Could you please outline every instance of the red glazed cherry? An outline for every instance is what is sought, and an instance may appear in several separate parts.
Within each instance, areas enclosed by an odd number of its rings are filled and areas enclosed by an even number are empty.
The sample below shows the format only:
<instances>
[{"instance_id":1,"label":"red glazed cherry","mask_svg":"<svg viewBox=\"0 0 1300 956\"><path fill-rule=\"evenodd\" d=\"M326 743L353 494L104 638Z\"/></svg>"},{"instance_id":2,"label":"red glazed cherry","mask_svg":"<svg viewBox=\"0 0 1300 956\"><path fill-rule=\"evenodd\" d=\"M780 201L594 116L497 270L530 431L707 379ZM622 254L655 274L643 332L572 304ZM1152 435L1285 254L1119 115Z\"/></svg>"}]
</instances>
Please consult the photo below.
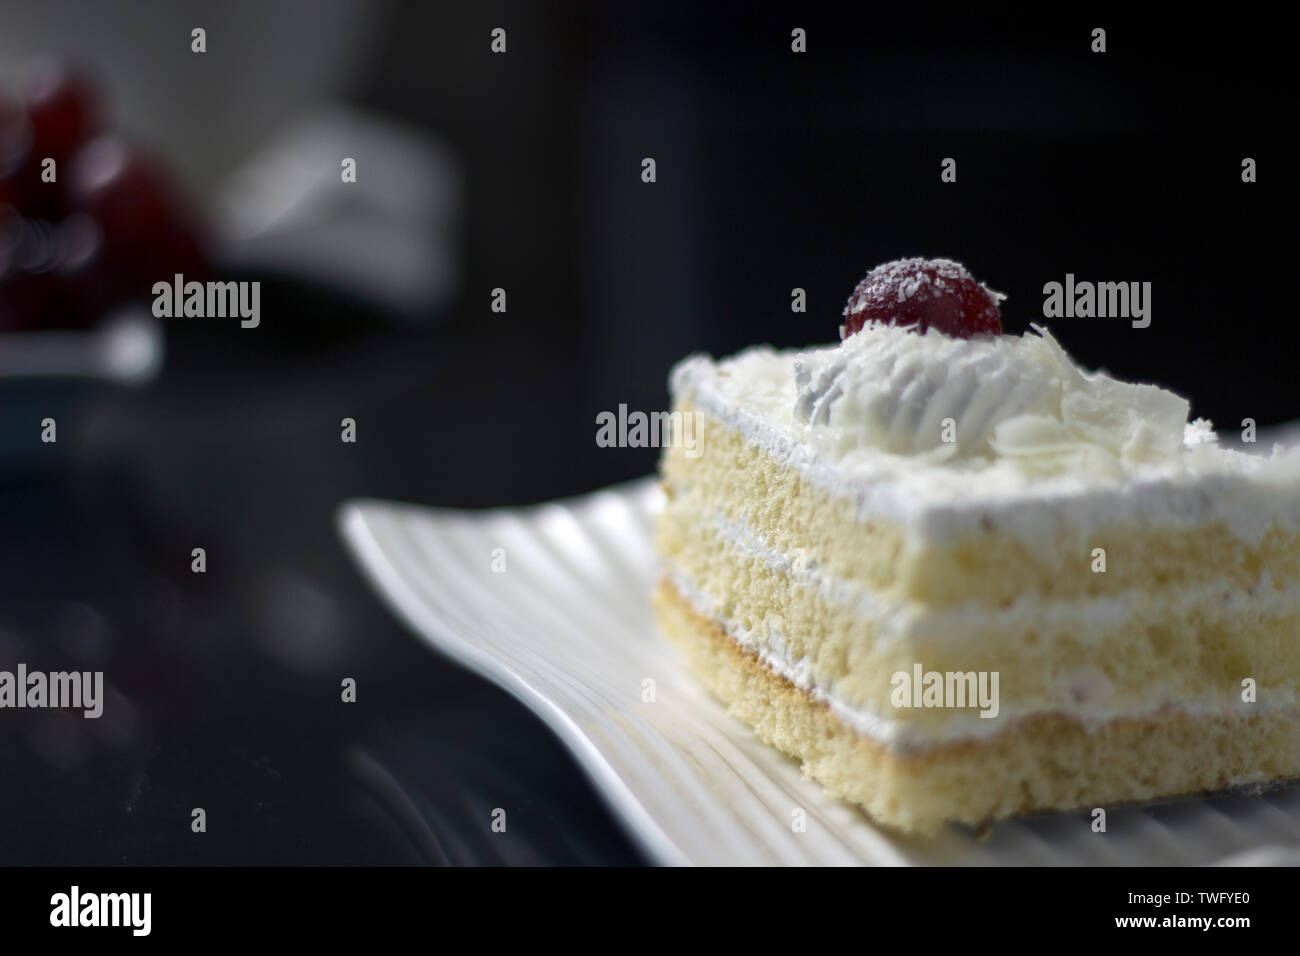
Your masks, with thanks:
<instances>
[{"instance_id":1,"label":"red glazed cherry","mask_svg":"<svg viewBox=\"0 0 1300 956\"><path fill-rule=\"evenodd\" d=\"M945 259L908 258L886 263L871 270L855 289L845 308L842 335L846 337L873 323L917 328L922 334L932 327L953 337L968 338L977 334L1002 334L999 294L992 292L972 277L961 264Z\"/></svg>"}]
</instances>

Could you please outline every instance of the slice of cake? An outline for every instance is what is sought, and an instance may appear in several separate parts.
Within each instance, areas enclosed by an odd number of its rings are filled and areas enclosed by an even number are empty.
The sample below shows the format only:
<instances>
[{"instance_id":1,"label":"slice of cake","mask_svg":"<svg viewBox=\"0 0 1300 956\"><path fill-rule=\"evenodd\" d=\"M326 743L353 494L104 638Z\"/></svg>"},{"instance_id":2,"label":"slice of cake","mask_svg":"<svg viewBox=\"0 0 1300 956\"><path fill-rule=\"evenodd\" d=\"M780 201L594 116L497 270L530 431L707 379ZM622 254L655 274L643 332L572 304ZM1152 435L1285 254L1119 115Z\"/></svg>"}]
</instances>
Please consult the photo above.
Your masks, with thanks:
<instances>
[{"instance_id":1,"label":"slice of cake","mask_svg":"<svg viewBox=\"0 0 1300 956\"><path fill-rule=\"evenodd\" d=\"M1250 455L1220 448L1207 421L1188 422L1189 402L1168 391L1081 370L1045 328L1004 337L996 297L951 261L906 260L873 270L850 298L840 345L794 352L755 347L722 362L690 356L671 375L675 411L696 417L693 447L666 448L661 467L667 502L656 530L666 570L655 601L659 621L705 684L764 739L794 757L832 793L857 802L879 821L906 830L933 832L946 820L976 824L1027 811L1097 807L1300 777L1300 451Z\"/></svg>"}]
</instances>

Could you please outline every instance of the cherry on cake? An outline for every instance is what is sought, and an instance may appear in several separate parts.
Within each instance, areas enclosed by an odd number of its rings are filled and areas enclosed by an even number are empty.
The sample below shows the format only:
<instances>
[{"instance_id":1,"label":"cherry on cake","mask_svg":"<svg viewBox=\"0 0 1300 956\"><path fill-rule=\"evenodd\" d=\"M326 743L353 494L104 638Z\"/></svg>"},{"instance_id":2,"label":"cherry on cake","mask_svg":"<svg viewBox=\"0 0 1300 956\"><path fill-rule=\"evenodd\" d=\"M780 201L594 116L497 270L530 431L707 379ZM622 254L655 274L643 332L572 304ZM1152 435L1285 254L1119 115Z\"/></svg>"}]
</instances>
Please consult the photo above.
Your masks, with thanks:
<instances>
[{"instance_id":1,"label":"cherry on cake","mask_svg":"<svg viewBox=\"0 0 1300 956\"><path fill-rule=\"evenodd\" d=\"M695 448L665 448L661 469L666 504L655 529L665 571L654 601L660 623L702 681L765 740L801 761L805 773L891 827L931 834L948 821L975 825L1026 812L1102 807L1300 777L1300 449L1252 455L1221 448L1208 421L1190 421L1188 400L1154 385L1128 383L1078 366L1046 328L1004 336L997 295L952 261L911 259L879 266L855 289L845 309L839 344L791 352L756 346L721 362L698 354L679 363L670 377L675 411L696 416Z\"/></svg>"}]
</instances>

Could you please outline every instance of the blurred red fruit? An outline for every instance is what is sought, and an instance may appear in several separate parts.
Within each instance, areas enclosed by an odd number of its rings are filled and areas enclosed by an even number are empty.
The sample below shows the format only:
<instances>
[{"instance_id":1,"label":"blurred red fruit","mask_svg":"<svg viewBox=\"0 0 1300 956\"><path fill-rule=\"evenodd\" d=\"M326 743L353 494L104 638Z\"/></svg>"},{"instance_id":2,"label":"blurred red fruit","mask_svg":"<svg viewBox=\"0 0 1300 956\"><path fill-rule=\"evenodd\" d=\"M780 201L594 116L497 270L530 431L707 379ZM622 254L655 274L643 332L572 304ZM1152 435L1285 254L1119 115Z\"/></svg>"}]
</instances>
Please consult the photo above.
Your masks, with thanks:
<instances>
[{"instance_id":1,"label":"blurred red fruit","mask_svg":"<svg viewBox=\"0 0 1300 956\"><path fill-rule=\"evenodd\" d=\"M55 62L46 64L33 75L26 88L24 102L32 134L26 160L16 174L18 199L17 204L26 216L53 220L61 218L69 211L65 198L66 169L65 162L80 145L99 133L103 127L103 113L100 95L92 82L82 74L63 64ZM55 182L46 181L45 162L52 159L55 163Z\"/></svg>"},{"instance_id":2,"label":"blurred red fruit","mask_svg":"<svg viewBox=\"0 0 1300 956\"><path fill-rule=\"evenodd\" d=\"M27 160L31 139L31 127L26 115L17 104L0 95L0 206L18 204L17 178L18 173Z\"/></svg>"},{"instance_id":3,"label":"blurred red fruit","mask_svg":"<svg viewBox=\"0 0 1300 956\"><path fill-rule=\"evenodd\" d=\"M25 92L25 106L31 122L33 136L32 153L38 160L48 157L60 160L70 155L76 147L103 130L103 112L100 94L93 83L82 74L63 64L48 64L31 78Z\"/></svg>"},{"instance_id":4,"label":"blurred red fruit","mask_svg":"<svg viewBox=\"0 0 1300 956\"><path fill-rule=\"evenodd\" d=\"M121 272L109 263L104 253L102 233L93 219L83 213L75 213L60 223L60 255L56 274L60 284L61 313L67 325L86 328L130 293L130 287Z\"/></svg>"},{"instance_id":5,"label":"blurred red fruit","mask_svg":"<svg viewBox=\"0 0 1300 956\"><path fill-rule=\"evenodd\" d=\"M26 115L17 104L0 93L0 178L12 174L26 160L31 142L31 127Z\"/></svg>"},{"instance_id":6,"label":"blurred red fruit","mask_svg":"<svg viewBox=\"0 0 1300 956\"><path fill-rule=\"evenodd\" d=\"M179 186L160 163L113 138L105 137L85 145L73 158L70 182L71 206L92 218L101 230L106 259L132 281L132 294L141 294L157 280L170 280L175 272L201 271L203 258L188 209Z\"/></svg>"},{"instance_id":7,"label":"blurred red fruit","mask_svg":"<svg viewBox=\"0 0 1300 956\"><path fill-rule=\"evenodd\" d=\"M125 300L150 294L153 283L181 274L201 280L207 273L203 235L180 187L162 163L110 136L100 136L105 127L102 98L86 76L65 66L49 66L28 85L22 106L0 95L0 330L56 326L86 327ZM49 157L56 161L56 182L42 182L43 161Z\"/></svg>"}]
</instances>

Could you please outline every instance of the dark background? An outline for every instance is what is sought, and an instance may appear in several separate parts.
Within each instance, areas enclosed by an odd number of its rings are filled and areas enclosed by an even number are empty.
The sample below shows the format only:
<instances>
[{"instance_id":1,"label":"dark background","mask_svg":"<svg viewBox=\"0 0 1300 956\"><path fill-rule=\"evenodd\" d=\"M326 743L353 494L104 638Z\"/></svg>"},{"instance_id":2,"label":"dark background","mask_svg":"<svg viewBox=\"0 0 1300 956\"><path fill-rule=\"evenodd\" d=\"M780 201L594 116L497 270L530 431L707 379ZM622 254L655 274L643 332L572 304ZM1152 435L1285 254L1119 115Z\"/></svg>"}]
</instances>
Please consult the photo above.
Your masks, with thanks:
<instances>
[{"instance_id":1,"label":"dark background","mask_svg":"<svg viewBox=\"0 0 1300 956\"><path fill-rule=\"evenodd\" d=\"M511 698L426 651L378 604L344 554L333 521L339 502L360 495L469 507L520 504L586 491L653 470L654 450L596 448L594 418L601 409L663 407L669 365L694 349L723 354L758 341L791 347L834 340L844 299L871 265L907 254L954 257L1000 292L1009 333L1041 320L1042 284L1065 277L1153 282L1153 324L1142 331L1119 319L1056 319L1051 329L1083 364L1174 388L1226 431L1247 416L1264 425L1298 419L1291 195L1279 142L1289 118L1281 32L1263 16L1170 21L1095 10L1084 16L882 11L676 3L376 4L367 52L343 92L348 100L436 135L458 157L464 182L456 294L418 315L397 315L317 280L266 274L259 330L193 320L170 323L165 372L143 389L39 380L0 384L5 410L59 408L59 443L7 465L0 486L0 667L103 669L115 695L98 722L55 711L0 711L0 863L180 863L637 862L638 855L560 745ZM221 36L201 65L208 82L251 58L255 37ZM92 26L70 15L42 53L83 42ZM508 809L508 835L487 830L492 807ZM489 30L508 29L508 54L489 53ZM342 416L358 420L358 444L337 440ZM209 572L190 573L190 548L207 548ZM1092 27L1108 29L1108 53L1089 53ZM190 808L207 809L208 834L190 833ZM792 27L808 30L808 54L790 53ZM340 703L339 681L357 678L358 703ZM1241 183L1242 157L1259 161L1259 183ZM507 288L508 313L489 311L491 288ZM958 183L940 182L940 160L958 159ZM275 4L298 12L301 31L312 31L311 5ZM808 290L807 314L789 312L794 286ZM644 156L656 158L658 182L640 182ZM186 97L188 75L178 66L173 96Z\"/></svg>"}]
</instances>

